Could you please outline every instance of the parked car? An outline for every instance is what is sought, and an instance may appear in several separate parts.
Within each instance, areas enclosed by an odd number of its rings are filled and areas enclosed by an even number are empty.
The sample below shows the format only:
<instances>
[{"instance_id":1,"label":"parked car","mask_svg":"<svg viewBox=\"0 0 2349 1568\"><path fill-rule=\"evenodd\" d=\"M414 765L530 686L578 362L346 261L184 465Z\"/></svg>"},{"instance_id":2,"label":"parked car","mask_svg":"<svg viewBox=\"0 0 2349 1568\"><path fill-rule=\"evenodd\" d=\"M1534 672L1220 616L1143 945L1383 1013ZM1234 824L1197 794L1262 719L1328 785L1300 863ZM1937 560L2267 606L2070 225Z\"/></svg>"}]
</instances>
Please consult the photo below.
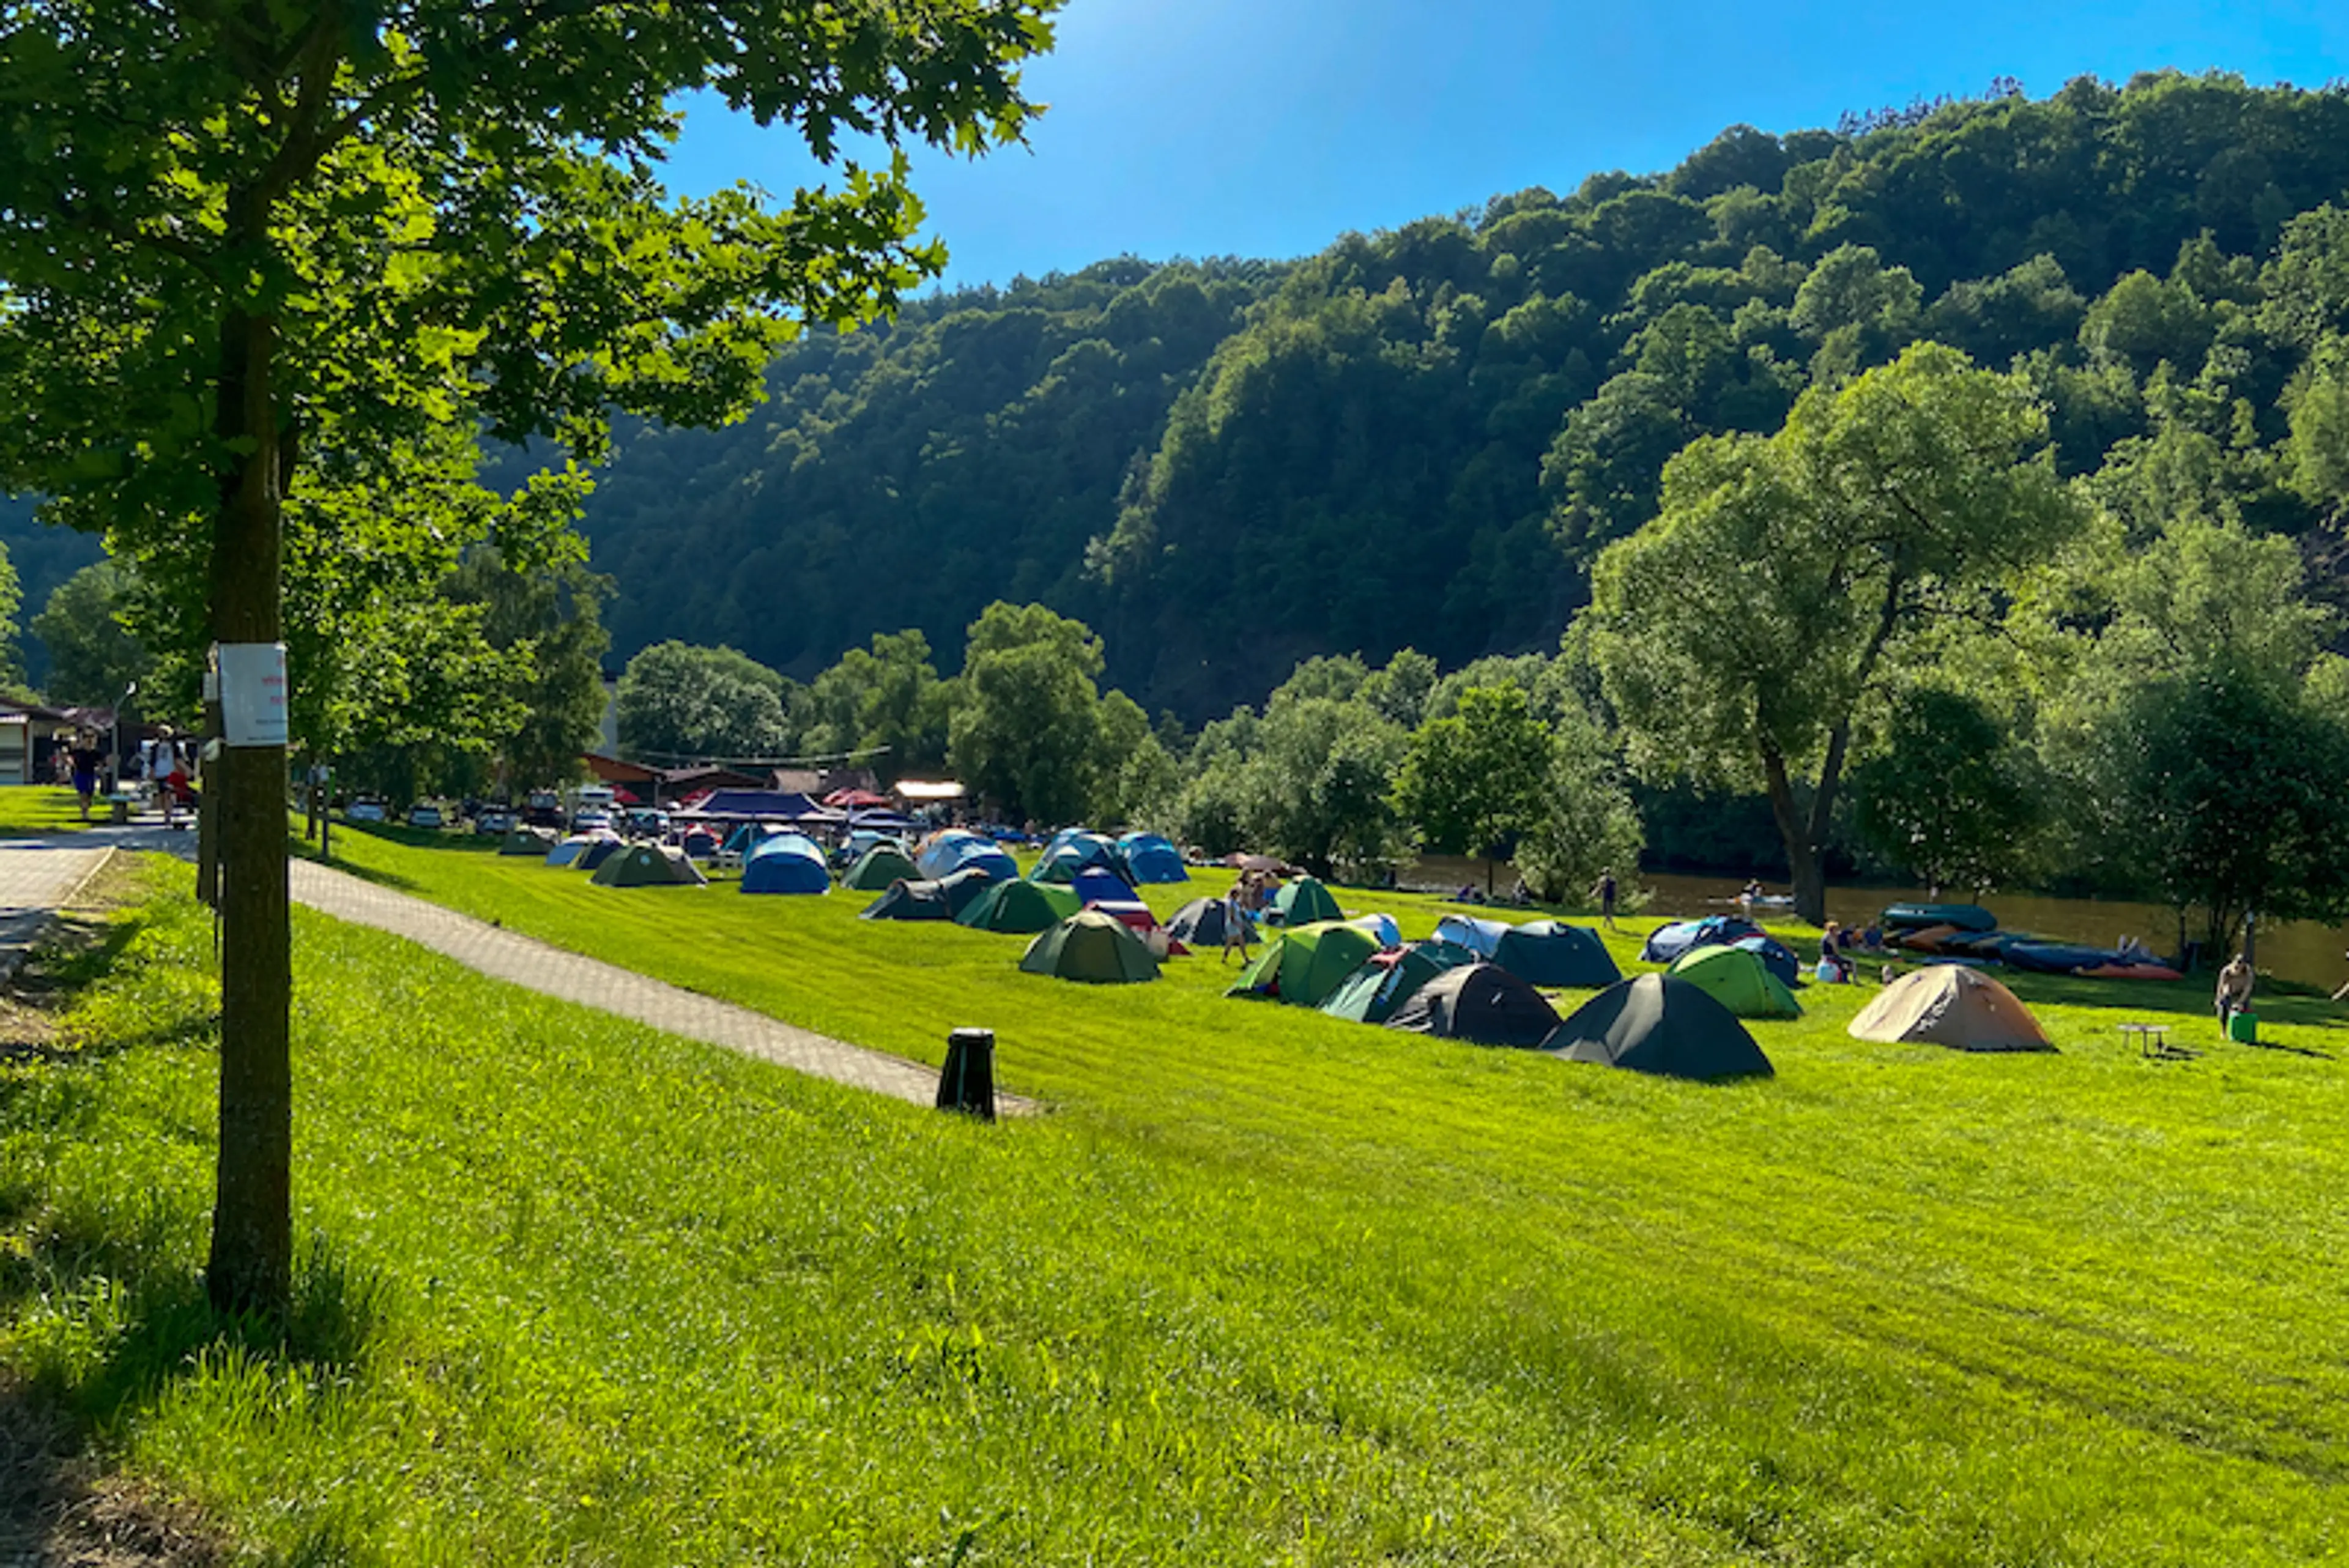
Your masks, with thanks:
<instances>
[{"instance_id":1,"label":"parked car","mask_svg":"<svg viewBox=\"0 0 2349 1568\"><path fill-rule=\"evenodd\" d=\"M527 798L523 814L523 821L530 826L562 827L565 819L562 800L557 792L543 790L532 792Z\"/></svg>"},{"instance_id":2,"label":"parked car","mask_svg":"<svg viewBox=\"0 0 2349 1568\"><path fill-rule=\"evenodd\" d=\"M483 806L472 817L474 832L478 835L502 836L514 830L516 818L512 811L502 806Z\"/></svg>"},{"instance_id":3,"label":"parked car","mask_svg":"<svg viewBox=\"0 0 2349 1568\"><path fill-rule=\"evenodd\" d=\"M420 802L411 805L407 815L407 826L417 828L439 829L444 826L443 812L437 805Z\"/></svg>"},{"instance_id":4,"label":"parked car","mask_svg":"<svg viewBox=\"0 0 2349 1568\"><path fill-rule=\"evenodd\" d=\"M372 797L360 797L352 800L346 805L343 811L344 819L350 823L384 823L389 821L389 814L384 803Z\"/></svg>"},{"instance_id":5,"label":"parked car","mask_svg":"<svg viewBox=\"0 0 2349 1568\"><path fill-rule=\"evenodd\" d=\"M659 838L667 835L670 826L670 818L667 811L652 807L637 807L630 810L627 815L627 832L631 836Z\"/></svg>"},{"instance_id":6,"label":"parked car","mask_svg":"<svg viewBox=\"0 0 2349 1568\"><path fill-rule=\"evenodd\" d=\"M599 807L589 807L574 813L570 822L570 831L575 834L597 830L609 830L613 826L610 813Z\"/></svg>"}]
</instances>

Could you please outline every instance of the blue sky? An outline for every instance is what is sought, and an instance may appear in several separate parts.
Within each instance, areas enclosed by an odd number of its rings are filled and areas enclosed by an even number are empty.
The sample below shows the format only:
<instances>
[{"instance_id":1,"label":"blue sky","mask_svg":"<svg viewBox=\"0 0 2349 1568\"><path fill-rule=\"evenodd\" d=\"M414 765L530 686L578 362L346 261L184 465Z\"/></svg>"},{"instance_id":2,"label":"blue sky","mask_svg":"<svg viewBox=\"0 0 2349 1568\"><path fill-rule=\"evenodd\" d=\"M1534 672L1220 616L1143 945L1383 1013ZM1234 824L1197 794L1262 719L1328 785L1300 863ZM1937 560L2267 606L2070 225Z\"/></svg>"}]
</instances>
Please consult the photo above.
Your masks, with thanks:
<instances>
[{"instance_id":1,"label":"blue sky","mask_svg":"<svg viewBox=\"0 0 2349 1568\"><path fill-rule=\"evenodd\" d=\"M1775 132L1832 124L1841 112L1982 91L1994 76L2014 76L2036 98L2086 72L2116 81L2167 66L2312 87L2349 74L2349 7L2338 0L2231 5L2167 0L1983 0L1966 5L1687 3L1543 5L1512 0L1073 0L1060 15L1056 52L1029 69L1030 92L1051 105L1030 141L972 163L921 151L914 182L953 254L950 283L1004 282L1122 254L1288 257L1316 252L1344 230L1390 227L1537 183L1565 192L1592 171L1666 169L1725 126L1744 121ZM673 188L694 194L742 179L783 192L823 175L791 132L761 130L714 108L693 110L668 173Z\"/></svg>"}]
</instances>

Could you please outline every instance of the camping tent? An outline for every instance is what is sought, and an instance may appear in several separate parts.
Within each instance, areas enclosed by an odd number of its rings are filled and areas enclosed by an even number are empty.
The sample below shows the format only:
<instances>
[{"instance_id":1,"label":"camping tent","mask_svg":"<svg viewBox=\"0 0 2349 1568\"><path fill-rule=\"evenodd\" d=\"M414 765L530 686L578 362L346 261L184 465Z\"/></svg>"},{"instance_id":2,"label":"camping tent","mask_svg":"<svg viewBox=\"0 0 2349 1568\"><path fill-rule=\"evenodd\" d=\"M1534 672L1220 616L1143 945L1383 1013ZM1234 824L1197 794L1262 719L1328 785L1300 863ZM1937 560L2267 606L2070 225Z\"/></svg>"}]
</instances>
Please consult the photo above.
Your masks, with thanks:
<instances>
[{"instance_id":1,"label":"camping tent","mask_svg":"<svg viewBox=\"0 0 2349 1568\"><path fill-rule=\"evenodd\" d=\"M2047 1051L2054 1048L2039 1022L2010 990L1994 979L1960 965L1935 965L1915 971L1891 983L1854 1018L1847 1030L1853 1037L1869 1041L1929 1043L1970 1051Z\"/></svg>"},{"instance_id":2,"label":"camping tent","mask_svg":"<svg viewBox=\"0 0 2349 1568\"><path fill-rule=\"evenodd\" d=\"M502 856L534 856L543 857L556 846L557 840L548 829L523 827L511 832L502 840L498 853Z\"/></svg>"},{"instance_id":3,"label":"camping tent","mask_svg":"<svg viewBox=\"0 0 2349 1568\"><path fill-rule=\"evenodd\" d=\"M1454 913L1444 916L1433 933L1434 939L1464 948L1487 960L1494 959L1500 940L1511 928L1505 922Z\"/></svg>"},{"instance_id":4,"label":"camping tent","mask_svg":"<svg viewBox=\"0 0 2349 1568\"><path fill-rule=\"evenodd\" d=\"M1800 1018L1803 1010L1790 990L1772 972L1759 954L1741 947L1708 946L1692 950L1674 961L1667 972L1702 990L1740 1018Z\"/></svg>"},{"instance_id":5,"label":"camping tent","mask_svg":"<svg viewBox=\"0 0 2349 1568\"><path fill-rule=\"evenodd\" d=\"M1092 866L1079 871L1068 885L1083 904L1139 902L1139 894L1106 866Z\"/></svg>"},{"instance_id":6,"label":"camping tent","mask_svg":"<svg viewBox=\"0 0 2349 1568\"><path fill-rule=\"evenodd\" d=\"M1316 922L1342 920L1343 916L1334 898L1321 883L1312 877L1304 876L1284 884L1275 892L1272 901L1272 913L1282 926L1299 926Z\"/></svg>"},{"instance_id":7,"label":"camping tent","mask_svg":"<svg viewBox=\"0 0 2349 1568\"><path fill-rule=\"evenodd\" d=\"M1732 945L1745 938L1763 935L1759 928L1740 918L1732 916L1713 916L1702 919L1676 922L1658 928L1650 936L1640 955L1644 961L1668 964L1693 948L1709 945Z\"/></svg>"},{"instance_id":8,"label":"camping tent","mask_svg":"<svg viewBox=\"0 0 2349 1568\"><path fill-rule=\"evenodd\" d=\"M697 826L687 829L680 836L678 847L689 858L714 858L719 852L721 841L719 833L708 827Z\"/></svg>"},{"instance_id":9,"label":"camping tent","mask_svg":"<svg viewBox=\"0 0 2349 1568\"><path fill-rule=\"evenodd\" d=\"M628 846L626 841L614 835L598 837L585 846L573 863L580 869L591 871L599 870L607 861Z\"/></svg>"},{"instance_id":10,"label":"camping tent","mask_svg":"<svg viewBox=\"0 0 2349 1568\"><path fill-rule=\"evenodd\" d=\"M1511 973L1533 985L1599 988L1612 984L1621 978L1620 971L1595 931L1546 919L1506 928L1495 945L1492 960Z\"/></svg>"},{"instance_id":11,"label":"camping tent","mask_svg":"<svg viewBox=\"0 0 2349 1568\"><path fill-rule=\"evenodd\" d=\"M1492 962L1482 961L1448 969L1426 981L1393 1009L1384 1024L1388 1028L1467 1041L1482 1044L1531 1048L1539 1047L1557 1027L1557 1015L1551 1004L1527 982Z\"/></svg>"},{"instance_id":12,"label":"camping tent","mask_svg":"<svg viewBox=\"0 0 2349 1568\"><path fill-rule=\"evenodd\" d=\"M992 882L954 917L959 923L975 929L1028 935L1046 930L1081 909L1081 902L1070 890L1015 878Z\"/></svg>"},{"instance_id":13,"label":"camping tent","mask_svg":"<svg viewBox=\"0 0 2349 1568\"><path fill-rule=\"evenodd\" d=\"M753 847L743 862L739 891L747 894L829 894L832 883L822 849L812 841L795 833L772 836Z\"/></svg>"},{"instance_id":14,"label":"camping tent","mask_svg":"<svg viewBox=\"0 0 2349 1568\"><path fill-rule=\"evenodd\" d=\"M843 888L857 890L884 890L897 879L916 879L919 874L913 862L892 842L885 840L868 846L843 876Z\"/></svg>"},{"instance_id":15,"label":"camping tent","mask_svg":"<svg viewBox=\"0 0 2349 1568\"><path fill-rule=\"evenodd\" d=\"M1034 938L1019 965L1026 972L1050 975L1066 980L1100 983L1129 983L1157 979L1159 964L1143 940L1112 915L1089 909L1079 912Z\"/></svg>"},{"instance_id":16,"label":"camping tent","mask_svg":"<svg viewBox=\"0 0 2349 1568\"><path fill-rule=\"evenodd\" d=\"M861 912L859 919L901 920L950 920L954 916L940 881L906 879L894 883Z\"/></svg>"},{"instance_id":17,"label":"camping tent","mask_svg":"<svg viewBox=\"0 0 2349 1568\"><path fill-rule=\"evenodd\" d=\"M1427 940L1391 952L1379 952L1355 971L1319 1006L1331 1015L1371 1024L1383 1023L1400 1005L1424 984L1448 970L1480 961L1475 952L1447 941Z\"/></svg>"},{"instance_id":18,"label":"camping tent","mask_svg":"<svg viewBox=\"0 0 2349 1568\"><path fill-rule=\"evenodd\" d=\"M1754 954L1779 982L1791 988L1798 981L1802 967L1800 961L1793 950L1768 935L1757 933L1737 939L1731 946Z\"/></svg>"},{"instance_id":19,"label":"camping tent","mask_svg":"<svg viewBox=\"0 0 2349 1568\"><path fill-rule=\"evenodd\" d=\"M927 841L915 857L921 871L931 877L942 877L957 870L973 867L984 868L992 879L1002 880L1019 877L1017 864L993 840L961 830L947 830Z\"/></svg>"},{"instance_id":20,"label":"camping tent","mask_svg":"<svg viewBox=\"0 0 2349 1568\"><path fill-rule=\"evenodd\" d=\"M698 867L676 850L650 844L636 844L611 855L596 868L592 880L598 887L627 888L705 885L706 879Z\"/></svg>"},{"instance_id":21,"label":"camping tent","mask_svg":"<svg viewBox=\"0 0 2349 1568\"><path fill-rule=\"evenodd\" d=\"M948 828L932 834L917 847L914 857L924 875L936 877L954 869L960 855L997 850L993 841L964 829Z\"/></svg>"},{"instance_id":22,"label":"camping tent","mask_svg":"<svg viewBox=\"0 0 2349 1568\"><path fill-rule=\"evenodd\" d=\"M1361 928L1375 937L1382 949L1393 949L1402 945L1399 924L1392 916L1382 912L1370 912L1351 918L1346 922Z\"/></svg>"},{"instance_id":23,"label":"camping tent","mask_svg":"<svg viewBox=\"0 0 2349 1568\"><path fill-rule=\"evenodd\" d=\"M1191 901L1181 907L1166 923L1170 937L1190 948L1222 948L1226 940L1226 920L1232 918L1227 899L1202 898ZM1252 943L1255 939L1252 931L1248 939Z\"/></svg>"},{"instance_id":24,"label":"camping tent","mask_svg":"<svg viewBox=\"0 0 2349 1568\"><path fill-rule=\"evenodd\" d=\"M1114 874L1122 864L1114 841L1098 834L1078 831L1060 834L1043 852L1031 874L1035 880L1052 883L1069 883L1083 869L1096 867L1107 868Z\"/></svg>"},{"instance_id":25,"label":"camping tent","mask_svg":"<svg viewBox=\"0 0 2349 1568\"><path fill-rule=\"evenodd\" d=\"M1129 833L1118 841L1118 849L1129 879L1138 885L1187 882L1188 871L1181 856L1171 842L1156 834Z\"/></svg>"},{"instance_id":26,"label":"camping tent","mask_svg":"<svg viewBox=\"0 0 2349 1568\"><path fill-rule=\"evenodd\" d=\"M564 838L546 853L545 863L552 867L592 868L582 865L583 858L591 850L599 846L616 846L622 842L615 834L605 832L575 835Z\"/></svg>"},{"instance_id":27,"label":"camping tent","mask_svg":"<svg viewBox=\"0 0 2349 1568\"><path fill-rule=\"evenodd\" d=\"M1375 938L1360 929L1335 922L1315 922L1271 933L1263 950L1243 969L1227 995L1272 996L1293 1005L1318 1007L1377 950Z\"/></svg>"},{"instance_id":28,"label":"camping tent","mask_svg":"<svg viewBox=\"0 0 2349 1568\"><path fill-rule=\"evenodd\" d=\"M1552 1054L1568 1060L1613 1065L1661 1075L1702 1079L1774 1074L1770 1062L1738 1019L1700 987L1671 976L1650 973L1621 981L1592 998L1557 1027L1547 1044Z\"/></svg>"}]
</instances>

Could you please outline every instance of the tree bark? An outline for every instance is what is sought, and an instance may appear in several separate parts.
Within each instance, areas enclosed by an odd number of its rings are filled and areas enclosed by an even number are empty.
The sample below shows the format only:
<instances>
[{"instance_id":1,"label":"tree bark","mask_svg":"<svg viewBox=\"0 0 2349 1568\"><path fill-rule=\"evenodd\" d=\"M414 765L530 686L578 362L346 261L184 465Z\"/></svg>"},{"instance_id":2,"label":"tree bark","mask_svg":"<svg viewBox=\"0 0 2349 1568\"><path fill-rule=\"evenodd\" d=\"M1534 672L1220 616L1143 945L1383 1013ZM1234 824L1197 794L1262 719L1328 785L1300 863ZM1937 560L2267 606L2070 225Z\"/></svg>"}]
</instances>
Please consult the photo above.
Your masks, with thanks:
<instances>
[{"instance_id":1,"label":"tree bark","mask_svg":"<svg viewBox=\"0 0 2349 1568\"><path fill-rule=\"evenodd\" d=\"M198 807L197 898L209 908L219 909L219 836L218 764L216 759L202 755L204 751L214 749L222 733L221 708L217 699L207 700L204 705L203 745L200 749L201 792Z\"/></svg>"},{"instance_id":2,"label":"tree bark","mask_svg":"<svg viewBox=\"0 0 2349 1568\"><path fill-rule=\"evenodd\" d=\"M285 853L285 752L284 746L222 746L211 794L217 799L222 948L218 1178L207 1283L210 1299L218 1311L283 1315L291 1293L290 924ZM277 331L273 317L231 311L222 325L219 418L222 433L251 444L224 472L212 552L212 629L222 644L281 640L282 461L273 372Z\"/></svg>"},{"instance_id":3,"label":"tree bark","mask_svg":"<svg viewBox=\"0 0 2349 1568\"><path fill-rule=\"evenodd\" d=\"M1825 925L1824 867L1806 820L1798 807L1785 759L1775 751L1765 748L1764 756L1767 798L1788 857L1791 890L1797 917L1812 925Z\"/></svg>"}]
</instances>

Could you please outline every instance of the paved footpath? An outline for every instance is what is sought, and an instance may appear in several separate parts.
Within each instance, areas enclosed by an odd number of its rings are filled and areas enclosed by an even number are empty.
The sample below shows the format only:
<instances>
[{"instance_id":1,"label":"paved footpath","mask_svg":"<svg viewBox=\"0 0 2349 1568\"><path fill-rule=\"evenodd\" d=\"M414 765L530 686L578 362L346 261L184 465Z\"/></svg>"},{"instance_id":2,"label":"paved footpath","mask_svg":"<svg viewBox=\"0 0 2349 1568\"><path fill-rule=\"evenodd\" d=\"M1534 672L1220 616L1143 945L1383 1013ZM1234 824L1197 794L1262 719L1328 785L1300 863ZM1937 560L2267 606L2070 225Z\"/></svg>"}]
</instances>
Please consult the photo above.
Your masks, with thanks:
<instances>
[{"instance_id":1,"label":"paved footpath","mask_svg":"<svg viewBox=\"0 0 2349 1568\"><path fill-rule=\"evenodd\" d=\"M329 916L403 937L492 978L768 1061L809 1075L924 1106L935 1103L938 1074L932 1067L834 1040L750 1011L582 956L310 861L295 859L288 865L293 899ZM187 853L191 835L167 836L158 827L81 835L103 842L84 849L62 840L15 841L0 846L0 902L17 902L20 877L31 930L100 864L108 845ZM1039 1108L1034 1101L999 1093L998 1110L1004 1115L1030 1114ZM0 945L7 940L7 927L0 923ZM36 885L36 872L52 879Z\"/></svg>"},{"instance_id":2,"label":"paved footpath","mask_svg":"<svg viewBox=\"0 0 2349 1568\"><path fill-rule=\"evenodd\" d=\"M55 912L67 904L104 862L109 851L108 844L63 838L14 841L0 846L0 978L12 977Z\"/></svg>"}]
</instances>

